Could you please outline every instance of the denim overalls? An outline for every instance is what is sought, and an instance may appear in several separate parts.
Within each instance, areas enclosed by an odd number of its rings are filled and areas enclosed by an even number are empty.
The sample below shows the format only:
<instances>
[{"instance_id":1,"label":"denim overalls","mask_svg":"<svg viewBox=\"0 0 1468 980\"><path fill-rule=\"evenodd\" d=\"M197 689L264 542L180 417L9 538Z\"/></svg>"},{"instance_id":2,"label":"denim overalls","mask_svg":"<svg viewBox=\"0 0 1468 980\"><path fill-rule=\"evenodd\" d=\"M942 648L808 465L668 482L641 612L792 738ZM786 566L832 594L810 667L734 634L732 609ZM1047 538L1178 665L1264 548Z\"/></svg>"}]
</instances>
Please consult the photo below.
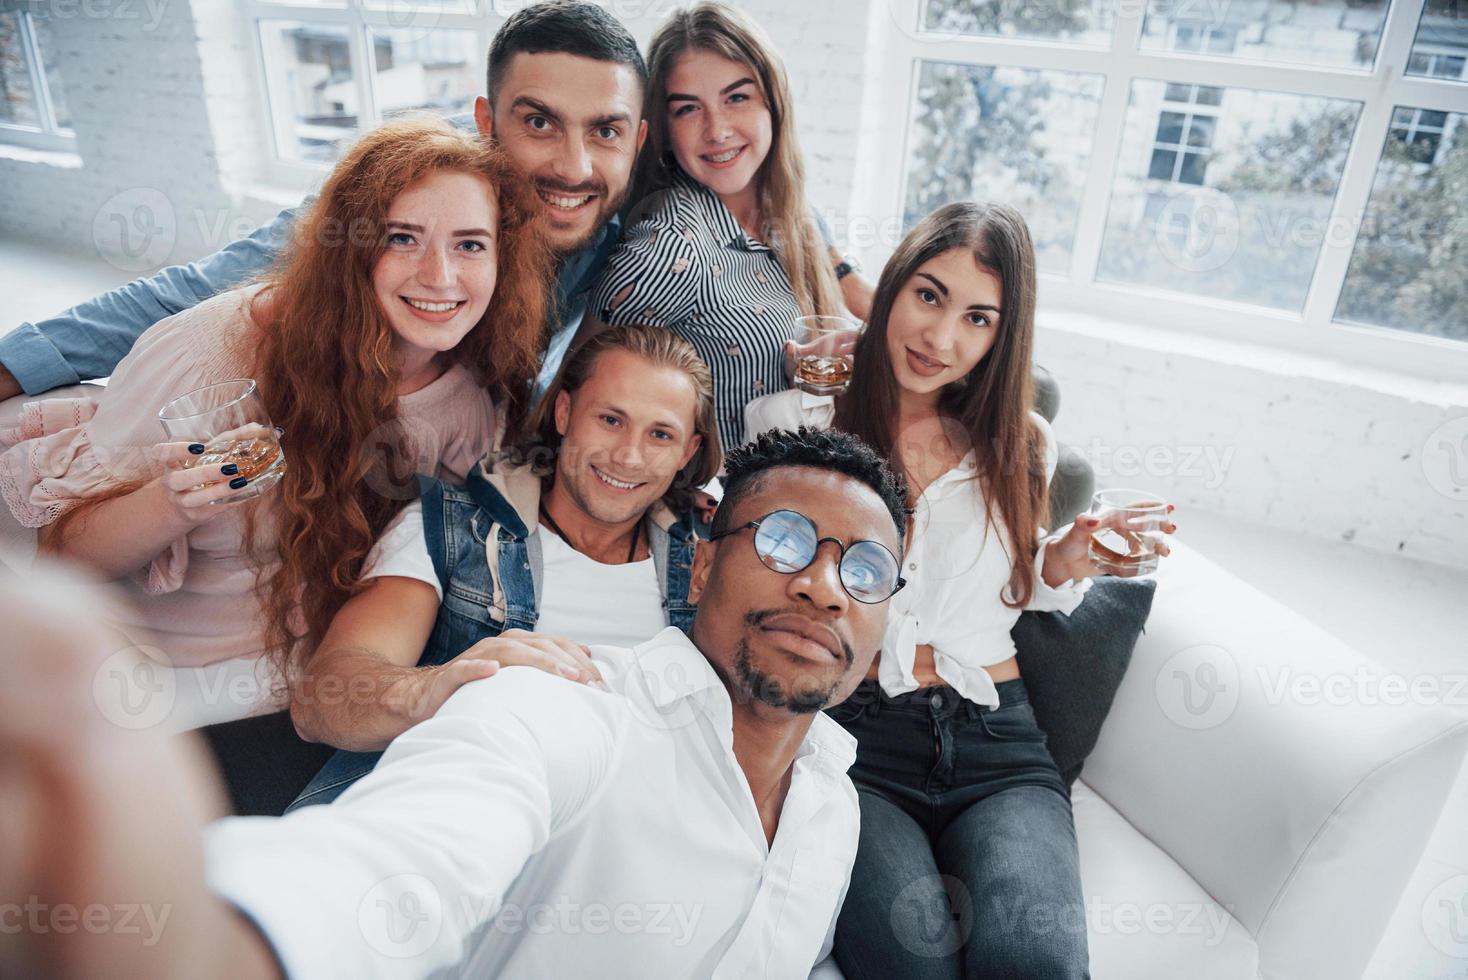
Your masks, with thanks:
<instances>
[{"instance_id":1,"label":"denim overalls","mask_svg":"<svg viewBox=\"0 0 1468 980\"><path fill-rule=\"evenodd\" d=\"M482 461L462 488L420 477L425 537L444 595L432 633L417 666L441 666L480 641L511 629L534 630L537 621L543 563L538 535L528 532L525 516L538 511L539 479L523 468L498 475L488 474ZM677 519L660 501L643 518L659 580L668 624L689 632L697 608L687 602L698 519L693 510ZM349 786L373 769L382 753L339 750L286 810L333 801Z\"/></svg>"}]
</instances>

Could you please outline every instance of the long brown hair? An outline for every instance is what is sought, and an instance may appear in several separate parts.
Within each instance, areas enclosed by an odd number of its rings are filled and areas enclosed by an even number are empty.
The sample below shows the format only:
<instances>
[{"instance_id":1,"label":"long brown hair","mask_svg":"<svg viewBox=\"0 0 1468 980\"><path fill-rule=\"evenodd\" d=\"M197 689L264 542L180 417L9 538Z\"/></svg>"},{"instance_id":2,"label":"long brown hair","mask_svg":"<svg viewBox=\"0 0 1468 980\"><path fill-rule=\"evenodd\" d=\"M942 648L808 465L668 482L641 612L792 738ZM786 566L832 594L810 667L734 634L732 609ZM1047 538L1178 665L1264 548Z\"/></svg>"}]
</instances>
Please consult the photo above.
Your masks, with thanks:
<instances>
[{"instance_id":1,"label":"long brown hair","mask_svg":"<svg viewBox=\"0 0 1468 980\"><path fill-rule=\"evenodd\" d=\"M834 269L806 200L804 166L795 124L793 97L784 64L766 33L747 15L720 2L702 2L689 9L675 11L653 36L648 53L649 82L643 113L649 124L649 139L639 156L633 183L633 202L669 185L678 166L672 156L668 122L667 81L678 59L689 50L705 50L750 68L772 115L772 144L758 175L760 207L771 247L777 251L799 308L806 314L839 314L843 309Z\"/></svg>"},{"instance_id":2,"label":"long brown hair","mask_svg":"<svg viewBox=\"0 0 1468 980\"><path fill-rule=\"evenodd\" d=\"M530 465L546 481L555 473L555 461L562 439L556 425L555 405L559 392L576 392L592 375L603 354L618 350L628 352L657 366L673 368L688 376L697 394L694 416L694 432L701 437L700 447L680 471L662 500L679 517L690 506L692 491L709 483L718 473L723 463L711 370L688 341L661 326L627 325L609 328L589 338L568 355L556 379L522 429L501 454L514 465Z\"/></svg>"},{"instance_id":3,"label":"long brown hair","mask_svg":"<svg viewBox=\"0 0 1468 980\"><path fill-rule=\"evenodd\" d=\"M940 396L939 415L955 420L974 449L989 522L997 514L1007 530L1012 573L1002 600L1013 609L1027 605L1033 590L1035 532L1047 511L1047 484L1042 434L1029 416L1033 404L1032 357L1036 284L1034 249L1026 223L1014 208L997 204L952 203L936 210L910 231L885 267L875 291L870 319L854 350L855 371L848 391L836 401L834 426L863 438L899 467L902 460L894 458L899 395L887 344L887 326L895 300L922 264L951 249L963 249L1000 280L1002 300L994 346L966 377L946 387Z\"/></svg>"},{"instance_id":4,"label":"long brown hair","mask_svg":"<svg viewBox=\"0 0 1468 980\"><path fill-rule=\"evenodd\" d=\"M539 209L501 152L438 121L412 119L390 123L362 137L337 165L255 304L255 376L272 421L285 431L281 440L289 465L276 493L278 570L263 584L267 648L286 673L296 651L314 652L339 607L353 594L366 555L389 521L406 504L405 495L383 492L373 443L397 424L399 374L392 351L394 334L374 292L373 271L386 246L388 211L398 195L431 174L454 171L484 178L494 188L499 218L495 244L498 273L494 294L483 316L451 353L454 361L470 369L511 419L523 415L546 329L553 259L535 226Z\"/></svg>"}]
</instances>

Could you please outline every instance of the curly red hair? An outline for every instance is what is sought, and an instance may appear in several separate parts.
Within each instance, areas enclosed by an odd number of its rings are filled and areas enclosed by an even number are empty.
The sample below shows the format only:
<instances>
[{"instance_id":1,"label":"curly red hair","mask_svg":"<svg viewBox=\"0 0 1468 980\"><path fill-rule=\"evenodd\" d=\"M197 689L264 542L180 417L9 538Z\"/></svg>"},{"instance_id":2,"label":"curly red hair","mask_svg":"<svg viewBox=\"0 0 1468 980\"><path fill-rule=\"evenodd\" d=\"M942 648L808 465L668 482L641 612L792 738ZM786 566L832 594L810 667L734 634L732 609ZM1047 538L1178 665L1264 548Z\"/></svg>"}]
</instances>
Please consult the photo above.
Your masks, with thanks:
<instances>
[{"instance_id":1,"label":"curly red hair","mask_svg":"<svg viewBox=\"0 0 1468 980\"><path fill-rule=\"evenodd\" d=\"M278 571L262 584L267 649L285 674L318 646L335 614L356 589L366 555L385 527L413 495L382 492L377 440L396 423L398 372L392 351L394 333L374 294L373 271L386 246L386 220L395 197L427 176L446 171L482 176L494 189L498 207L496 290L483 316L451 353L453 360L468 367L491 393L500 412L514 424L527 409L531 381L538 371L551 298L555 259L536 228L538 209L527 185L498 150L439 121L402 120L364 135L337 165L255 304L255 376L272 421L285 431L281 439L289 466L276 493Z\"/></svg>"}]
</instances>

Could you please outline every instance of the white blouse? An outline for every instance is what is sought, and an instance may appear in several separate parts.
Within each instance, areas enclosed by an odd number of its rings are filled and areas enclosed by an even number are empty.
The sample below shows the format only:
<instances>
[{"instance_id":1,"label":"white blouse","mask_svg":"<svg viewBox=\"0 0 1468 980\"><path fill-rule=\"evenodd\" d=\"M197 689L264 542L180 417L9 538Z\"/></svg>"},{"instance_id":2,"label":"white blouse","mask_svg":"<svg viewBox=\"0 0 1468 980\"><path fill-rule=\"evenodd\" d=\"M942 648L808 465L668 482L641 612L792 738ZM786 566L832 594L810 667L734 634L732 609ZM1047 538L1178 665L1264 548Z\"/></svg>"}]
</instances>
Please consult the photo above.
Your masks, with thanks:
<instances>
[{"instance_id":1,"label":"white blouse","mask_svg":"<svg viewBox=\"0 0 1468 980\"><path fill-rule=\"evenodd\" d=\"M986 522L983 490L977 477L975 453L971 450L958 465L931 483L917 501L902 573L908 584L892 598L879 667L879 684L891 696L918 688L913 672L917 646L932 646L937 674L967 700L994 708L1000 703L993 679L984 668L1006 661L1016 653L1010 633L1021 611L1002 603L1012 569L1007 533L998 514ZM834 414L834 399L793 389L753 400L746 408L746 432L752 436L771 428L830 427ZM1048 536L1039 528L1034 588L1027 610L1071 612L1079 605L1091 583L1089 578L1049 587L1042 576L1046 545L1070 530L1068 526ZM1031 416L1044 434L1047 480L1053 477L1059 456L1048 422L1032 411Z\"/></svg>"}]
</instances>

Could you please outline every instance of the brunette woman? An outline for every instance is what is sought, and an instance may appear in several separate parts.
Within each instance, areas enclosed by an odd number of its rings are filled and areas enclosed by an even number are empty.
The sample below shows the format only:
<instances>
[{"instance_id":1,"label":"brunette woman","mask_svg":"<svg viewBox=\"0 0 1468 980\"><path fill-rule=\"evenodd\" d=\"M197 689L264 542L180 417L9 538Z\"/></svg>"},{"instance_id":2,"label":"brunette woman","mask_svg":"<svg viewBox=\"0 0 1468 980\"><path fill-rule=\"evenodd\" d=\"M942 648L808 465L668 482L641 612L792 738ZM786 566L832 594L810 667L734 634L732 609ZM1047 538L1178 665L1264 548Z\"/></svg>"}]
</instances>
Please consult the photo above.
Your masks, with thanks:
<instances>
[{"instance_id":1,"label":"brunette woman","mask_svg":"<svg viewBox=\"0 0 1468 980\"><path fill-rule=\"evenodd\" d=\"M1088 976L1086 926L1070 798L1030 706L1009 633L1022 609L1070 612L1081 602L1095 572L1087 557L1087 538L1107 522L1086 518L1048 538L1040 528L1058 455L1046 421L1032 410L1031 357L1036 288L1034 251L1025 222L1011 207L956 204L942 207L913 228L881 274L868 326L855 348L855 370L849 391L833 400L790 390L752 403L746 415L749 432L801 424L831 426L859 435L905 472L913 508L902 570L907 585L892 597L883 649L862 687L832 713L859 741L852 773L863 809L860 848L834 942L837 961L848 978L1074 978Z\"/></svg>"}]
</instances>

